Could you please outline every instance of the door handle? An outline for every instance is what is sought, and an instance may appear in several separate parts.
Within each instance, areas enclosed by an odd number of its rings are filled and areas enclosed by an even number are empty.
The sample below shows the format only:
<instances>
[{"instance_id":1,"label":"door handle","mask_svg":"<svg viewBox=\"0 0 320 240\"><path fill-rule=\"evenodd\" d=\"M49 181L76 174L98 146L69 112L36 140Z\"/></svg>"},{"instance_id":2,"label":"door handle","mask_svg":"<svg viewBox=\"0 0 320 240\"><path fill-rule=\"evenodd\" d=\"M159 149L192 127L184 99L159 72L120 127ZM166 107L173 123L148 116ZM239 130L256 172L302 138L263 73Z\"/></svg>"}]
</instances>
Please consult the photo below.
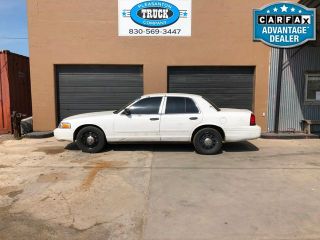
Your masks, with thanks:
<instances>
[{"instance_id":1,"label":"door handle","mask_svg":"<svg viewBox=\"0 0 320 240\"><path fill-rule=\"evenodd\" d=\"M188 119L193 120L197 120L199 118L195 117L191 117Z\"/></svg>"},{"instance_id":2,"label":"door handle","mask_svg":"<svg viewBox=\"0 0 320 240\"><path fill-rule=\"evenodd\" d=\"M151 121L158 121L160 119L158 118L150 118Z\"/></svg>"}]
</instances>

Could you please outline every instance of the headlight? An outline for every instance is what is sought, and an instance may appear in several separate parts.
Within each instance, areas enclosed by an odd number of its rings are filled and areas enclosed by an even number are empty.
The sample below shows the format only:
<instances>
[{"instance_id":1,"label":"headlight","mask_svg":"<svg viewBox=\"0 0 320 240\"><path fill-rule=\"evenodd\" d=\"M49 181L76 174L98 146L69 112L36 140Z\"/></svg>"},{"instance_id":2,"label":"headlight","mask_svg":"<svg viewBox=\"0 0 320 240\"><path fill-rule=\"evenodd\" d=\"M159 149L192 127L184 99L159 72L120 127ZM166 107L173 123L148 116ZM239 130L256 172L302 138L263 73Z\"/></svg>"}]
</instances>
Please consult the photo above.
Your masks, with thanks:
<instances>
[{"instance_id":1,"label":"headlight","mask_svg":"<svg viewBox=\"0 0 320 240\"><path fill-rule=\"evenodd\" d=\"M71 129L71 124L69 123L61 122L59 126L59 128L64 129Z\"/></svg>"}]
</instances>

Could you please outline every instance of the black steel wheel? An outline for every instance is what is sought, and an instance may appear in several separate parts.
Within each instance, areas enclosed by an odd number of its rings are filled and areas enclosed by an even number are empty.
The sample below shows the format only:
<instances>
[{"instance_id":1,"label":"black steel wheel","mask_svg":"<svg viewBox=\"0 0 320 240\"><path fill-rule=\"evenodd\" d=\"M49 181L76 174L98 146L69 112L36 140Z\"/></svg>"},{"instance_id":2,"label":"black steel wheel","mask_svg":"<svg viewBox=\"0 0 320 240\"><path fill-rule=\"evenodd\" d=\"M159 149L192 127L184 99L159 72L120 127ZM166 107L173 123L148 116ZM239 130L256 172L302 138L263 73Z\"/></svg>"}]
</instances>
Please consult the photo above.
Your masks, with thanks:
<instances>
[{"instance_id":1,"label":"black steel wheel","mask_svg":"<svg viewBox=\"0 0 320 240\"><path fill-rule=\"evenodd\" d=\"M220 133L216 130L212 128L203 128L205 129L200 129L195 135L193 139L193 144L195 148L196 151L200 154L209 155L216 154L221 150L222 146L222 137Z\"/></svg>"},{"instance_id":2,"label":"black steel wheel","mask_svg":"<svg viewBox=\"0 0 320 240\"><path fill-rule=\"evenodd\" d=\"M99 128L91 126L89 126L81 129L77 135L76 142L78 146L83 152L90 153L96 153L101 152L104 148L106 144L106 139L104 134Z\"/></svg>"}]
</instances>

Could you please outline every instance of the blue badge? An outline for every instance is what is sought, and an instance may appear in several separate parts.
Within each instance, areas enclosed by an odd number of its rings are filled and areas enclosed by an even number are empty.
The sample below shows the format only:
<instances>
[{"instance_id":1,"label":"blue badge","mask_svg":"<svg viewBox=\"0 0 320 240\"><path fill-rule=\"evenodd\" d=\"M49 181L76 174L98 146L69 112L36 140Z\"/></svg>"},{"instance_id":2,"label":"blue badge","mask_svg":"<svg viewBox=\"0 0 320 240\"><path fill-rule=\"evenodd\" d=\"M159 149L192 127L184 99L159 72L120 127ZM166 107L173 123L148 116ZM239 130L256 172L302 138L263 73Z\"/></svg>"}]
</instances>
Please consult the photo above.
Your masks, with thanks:
<instances>
[{"instance_id":1,"label":"blue badge","mask_svg":"<svg viewBox=\"0 0 320 240\"><path fill-rule=\"evenodd\" d=\"M170 3L163 1L146 1L138 4L133 7L130 12L130 16L133 21L138 24L145 27L155 28L159 28L169 26L173 24L179 20L180 16L180 12L178 8L174 5Z\"/></svg>"},{"instance_id":2,"label":"blue badge","mask_svg":"<svg viewBox=\"0 0 320 240\"><path fill-rule=\"evenodd\" d=\"M299 46L310 40L316 40L316 10L307 8L304 6L296 3L282 2L275 3L265 6L261 9L255 9L253 12L253 21L254 32L253 37L254 41L261 41L270 46L281 48L290 48Z\"/></svg>"}]
</instances>

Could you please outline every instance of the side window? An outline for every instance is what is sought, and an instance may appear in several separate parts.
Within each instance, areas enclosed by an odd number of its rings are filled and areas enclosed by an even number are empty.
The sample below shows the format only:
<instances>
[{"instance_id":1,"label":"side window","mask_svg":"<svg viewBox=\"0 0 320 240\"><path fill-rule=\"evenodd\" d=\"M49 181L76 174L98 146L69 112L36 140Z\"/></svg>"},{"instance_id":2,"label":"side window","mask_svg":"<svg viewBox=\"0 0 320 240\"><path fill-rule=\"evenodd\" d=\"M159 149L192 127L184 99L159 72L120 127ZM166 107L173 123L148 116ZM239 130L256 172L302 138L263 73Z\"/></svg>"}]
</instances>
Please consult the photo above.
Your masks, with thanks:
<instances>
[{"instance_id":1,"label":"side window","mask_svg":"<svg viewBox=\"0 0 320 240\"><path fill-rule=\"evenodd\" d=\"M199 111L195 104L193 100L189 98L177 97L168 97L167 100L166 109L165 113L168 114L182 114L195 113L199 113Z\"/></svg>"},{"instance_id":2,"label":"side window","mask_svg":"<svg viewBox=\"0 0 320 240\"><path fill-rule=\"evenodd\" d=\"M305 103L311 103L320 104L320 73L308 73L310 74L306 74L306 78L305 95Z\"/></svg>"},{"instance_id":3,"label":"side window","mask_svg":"<svg viewBox=\"0 0 320 240\"><path fill-rule=\"evenodd\" d=\"M168 96L166 105L166 109L165 113L168 114L181 114L185 113L185 98L177 97L169 97Z\"/></svg>"},{"instance_id":4,"label":"side window","mask_svg":"<svg viewBox=\"0 0 320 240\"><path fill-rule=\"evenodd\" d=\"M189 98L186 98L186 113L199 113L199 111L193 100Z\"/></svg>"},{"instance_id":5,"label":"side window","mask_svg":"<svg viewBox=\"0 0 320 240\"><path fill-rule=\"evenodd\" d=\"M131 114L158 114L159 112L160 105L162 100L162 97L153 97L149 98L145 98L139 101L130 107Z\"/></svg>"}]
</instances>

